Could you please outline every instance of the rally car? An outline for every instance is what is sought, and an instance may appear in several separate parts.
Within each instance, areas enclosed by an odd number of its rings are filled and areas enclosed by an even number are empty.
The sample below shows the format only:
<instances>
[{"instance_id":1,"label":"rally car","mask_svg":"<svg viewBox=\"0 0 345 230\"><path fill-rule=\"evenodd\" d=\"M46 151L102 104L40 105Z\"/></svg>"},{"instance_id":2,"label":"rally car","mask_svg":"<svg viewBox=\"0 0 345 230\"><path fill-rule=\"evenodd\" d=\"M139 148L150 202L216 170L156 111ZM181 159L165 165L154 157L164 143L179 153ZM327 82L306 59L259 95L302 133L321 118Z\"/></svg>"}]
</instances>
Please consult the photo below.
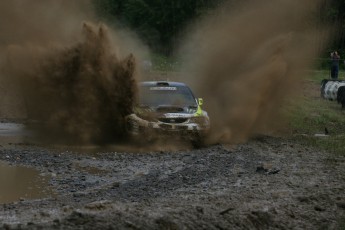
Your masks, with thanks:
<instances>
[{"instance_id":1,"label":"rally car","mask_svg":"<svg viewBox=\"0 0 345 230\"><path fill-rule=\"evenodd\" d=\"M148 81L139 83L139 99L137 104L134 108L132 113L126 117L126 129L129 135L133 138L146 141L161 138L179 137L189 141L195 146L200 146L208 133L210 126L210 121L207 112L201 109L203 102L202 98L196 99L190 89L186 84L178 82L160 81Z\"/></svg>"}]
</instances>

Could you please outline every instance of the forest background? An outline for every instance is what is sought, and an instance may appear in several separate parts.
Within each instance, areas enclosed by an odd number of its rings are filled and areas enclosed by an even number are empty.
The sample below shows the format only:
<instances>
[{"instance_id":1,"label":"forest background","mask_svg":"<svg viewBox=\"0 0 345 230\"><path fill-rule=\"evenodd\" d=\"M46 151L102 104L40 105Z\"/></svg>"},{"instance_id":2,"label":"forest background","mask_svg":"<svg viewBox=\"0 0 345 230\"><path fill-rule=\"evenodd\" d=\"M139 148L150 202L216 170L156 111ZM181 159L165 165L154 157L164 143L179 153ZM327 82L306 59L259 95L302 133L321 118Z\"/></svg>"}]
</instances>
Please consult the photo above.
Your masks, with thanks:
<instances>
[{"instance_id":1,"label":"forest background","mask_svg":"<svg viewBox=\"0 0 345 230\"><path fill-rule=\"evenodd\" d=\"M189 25L210 14L216 13L215 8L226 2L230 2L230 6L236 7L242 1L236 0L93 0L99 20L106 21L108 25L118 28L128 28L132 31L149 47L152 52L152 59L159 62L163 60L173 62L176 55L176 48L180 43ZM325 25L330 27L332 31L332 36L326 46L319 47L319 57L315 57L315 67L323 69L328 68L329 64L329 53L336 49L344 59L345 55L345 0L323 0L318 9L314 14L314 19L320 27ZM309 22L300 22L304 24Z\"/></svg>"}]
</instances>

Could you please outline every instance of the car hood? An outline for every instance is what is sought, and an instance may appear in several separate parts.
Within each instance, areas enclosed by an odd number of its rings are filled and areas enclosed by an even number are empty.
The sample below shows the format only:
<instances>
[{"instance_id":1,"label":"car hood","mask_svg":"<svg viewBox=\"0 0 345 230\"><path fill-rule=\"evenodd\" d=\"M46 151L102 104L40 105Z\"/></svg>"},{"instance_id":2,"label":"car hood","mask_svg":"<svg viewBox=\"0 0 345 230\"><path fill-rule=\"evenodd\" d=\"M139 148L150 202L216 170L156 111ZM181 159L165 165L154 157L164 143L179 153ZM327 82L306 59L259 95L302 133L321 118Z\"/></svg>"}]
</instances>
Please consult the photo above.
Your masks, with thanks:
<instances>
[{"instance_id":1,"label":"car hood","mask_svg":"<svg viewBox=\"0 0 345 230\"><path fill-rule=\"evenodd\" d=\"M134 112L139 116L146 119L150 120L156 118L163 118L184 117L191 117L196 113L197 109L197 107L189 106L178 106L166 105L163 105L159 106L155 106L157 107L149 106L140 106L136 108Z\"/></svg>"}]
</instances>

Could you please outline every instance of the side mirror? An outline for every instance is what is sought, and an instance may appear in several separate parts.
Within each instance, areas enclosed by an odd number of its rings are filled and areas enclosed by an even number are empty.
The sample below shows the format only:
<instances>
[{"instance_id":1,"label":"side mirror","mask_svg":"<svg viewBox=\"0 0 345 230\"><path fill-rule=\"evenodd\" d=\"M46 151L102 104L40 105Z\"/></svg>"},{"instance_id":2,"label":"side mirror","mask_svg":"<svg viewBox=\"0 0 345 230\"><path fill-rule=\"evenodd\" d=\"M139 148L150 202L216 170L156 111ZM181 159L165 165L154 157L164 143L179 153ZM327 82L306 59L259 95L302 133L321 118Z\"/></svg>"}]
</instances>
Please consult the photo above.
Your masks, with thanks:
<instances>
[{"instance_id":1,"label":"side mirror","mask_svg":"<svg viewBox=\"0 0 345 230\"><path fill-rule=\"evenodd\" d=\"M199 106L203 105L203 99L202 98L198 98L198 102Z\"/></svg>"}]
</instances>

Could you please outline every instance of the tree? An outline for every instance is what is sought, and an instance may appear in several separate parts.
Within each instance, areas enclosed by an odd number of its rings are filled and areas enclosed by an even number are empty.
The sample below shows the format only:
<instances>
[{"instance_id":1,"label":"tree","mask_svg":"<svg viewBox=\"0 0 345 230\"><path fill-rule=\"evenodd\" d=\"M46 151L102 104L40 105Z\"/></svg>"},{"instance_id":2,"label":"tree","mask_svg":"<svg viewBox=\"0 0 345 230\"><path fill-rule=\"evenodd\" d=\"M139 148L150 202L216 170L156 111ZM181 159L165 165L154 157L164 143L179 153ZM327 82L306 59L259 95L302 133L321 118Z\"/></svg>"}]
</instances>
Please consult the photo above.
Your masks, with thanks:
<instances>
[{"instance_id":1,"label":"tree","mask_svg":"<svg viewBox=\"0 0 345 230\"><path fill-rule=\"evenodd\" d=\"M178 41L179 35L187 25L197 18L206 13L220 3L223 0L138 0L94 0L98 15L109 22L124 26L128 26L133 30L154 50L169 56L172 52L174 44Z\"/></svg>"}]
</instances>

